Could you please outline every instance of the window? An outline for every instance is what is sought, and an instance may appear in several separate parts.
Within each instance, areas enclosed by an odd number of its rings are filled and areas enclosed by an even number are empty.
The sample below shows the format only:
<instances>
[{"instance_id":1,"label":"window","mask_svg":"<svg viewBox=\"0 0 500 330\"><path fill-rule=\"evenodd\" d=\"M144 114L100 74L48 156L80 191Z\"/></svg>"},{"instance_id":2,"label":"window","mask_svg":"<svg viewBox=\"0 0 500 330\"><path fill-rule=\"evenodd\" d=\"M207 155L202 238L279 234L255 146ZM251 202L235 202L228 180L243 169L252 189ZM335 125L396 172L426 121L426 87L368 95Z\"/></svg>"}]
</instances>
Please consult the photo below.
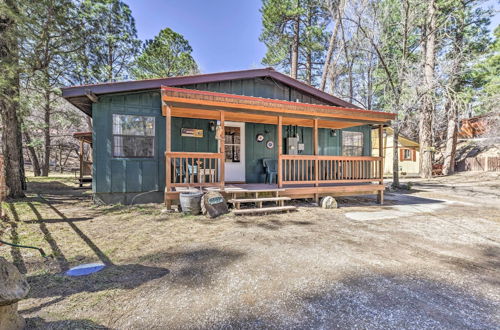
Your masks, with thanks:
<instances>
[{"instance_id":1,"label":"window","mask_svg":"<svg viewBox=\"0 0 500 330\"><path fill-rule=\"evenodd\" d=\"M414 149L404 148L400 148L400 161L416 161L416 152Z\"/></svg>"},{"instance_id":2,"label":"window","mask_svg":"<svg viewBox=\"0 0 500 330\"><path fill-rule=\"evenodd\" d=\"M411 150L409 149L404 149L403 152L403 160L410 160L412 159Z\"/></svg>"},{"instance_id":3,"label":"window","mask_svg":"<svg viewBox=\"0 0 500 330\"><path fill-rule=\"evenodd\" d=\"M121 115L113 114L113 157L138 158L150 158L154 157L155 123L155 118L147 116Z\"/></svg>"},{"instance_id":4,"label":"window","mask_svg":"<svg viewBox=\"0 0 500 330\"><path fill-rule=\"evenodd\" d=\"M363 146L364 136L363 132L359 132L343 131L342 134L342 155L347 156L363 156Z\"/></svg>"},{"instance_id":5,"label":"window","mask_svg":"<svg viewBox=\"0 0 500 330\"><path fill-rule=\"evenodd\" d=\"M241 133L240 131L240 127L233 127L225 126L225 162L240 162L240 147L241 141L240 137Z\"/></svg>"}]
</instances>

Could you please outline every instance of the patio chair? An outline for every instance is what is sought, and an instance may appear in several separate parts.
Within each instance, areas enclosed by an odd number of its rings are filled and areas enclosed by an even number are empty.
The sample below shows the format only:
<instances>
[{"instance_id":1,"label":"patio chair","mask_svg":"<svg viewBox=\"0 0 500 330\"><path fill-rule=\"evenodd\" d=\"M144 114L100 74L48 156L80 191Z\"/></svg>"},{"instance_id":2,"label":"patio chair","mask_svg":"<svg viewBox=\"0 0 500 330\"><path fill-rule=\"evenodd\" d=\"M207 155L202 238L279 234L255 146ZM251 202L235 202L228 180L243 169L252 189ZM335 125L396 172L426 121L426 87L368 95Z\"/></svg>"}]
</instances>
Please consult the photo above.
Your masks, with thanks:
<instances>
[{"instance_id":1,"label":"patio chair","mask_svg":"<svg viewBox=\"0 0 500 330\"><path fill-rule=\"evenodd\" d=\"M195 183L195 179L197 175L198 171L198 166L189 164L189 162L185 159L183 159L181 163L181 159L177 158L171 161L175 170L175 182L191 183ZM182 163L182 174L181 172L181 165Z\"/></svg>"},{"instance_id":2,"label":"patio chair","mask_svg":"<svg viewBox=\"0 0 500 330\"><path fill-rule=\"evenodd\" d=\"M262 162L263 162L263 166L266 172L266 174L265 183L272 184L274 180L277 184L277 167L278 163L277 160L271 159L263 159Z\"/></svg>"}]
</instances>

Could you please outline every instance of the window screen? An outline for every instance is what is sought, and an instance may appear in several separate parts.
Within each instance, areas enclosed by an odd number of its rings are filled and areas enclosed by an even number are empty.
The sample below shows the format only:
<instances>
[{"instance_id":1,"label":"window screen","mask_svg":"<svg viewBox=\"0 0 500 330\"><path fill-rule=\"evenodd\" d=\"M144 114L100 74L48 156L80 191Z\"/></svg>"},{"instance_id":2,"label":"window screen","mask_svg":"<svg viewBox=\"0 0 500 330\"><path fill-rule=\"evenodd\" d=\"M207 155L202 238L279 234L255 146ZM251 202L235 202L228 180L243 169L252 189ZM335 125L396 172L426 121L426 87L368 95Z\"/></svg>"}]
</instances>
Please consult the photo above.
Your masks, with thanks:
<instances>
[{"instance_id":1,"label":"window screen","mask_svg":"<svg viewBox=\"0 0 500 330\"><path fill-rule=\"evenodd\" d=\"M364 136L363 132L359 132L343 131L342 134L342 155L347 156L363 156L363 146Z\"/></svg>"},{"instance_id":2,"label":"window screen","mask_svg":"<svg viewBox=\"0 0 500 330\"><path fill-rule=\"evenodd\" d=\"M154 157L155 123L155 118L147 116L119 115L115 114L113 116L113 157L136 158L150 158Z\"/></svg>"}]
</instances>

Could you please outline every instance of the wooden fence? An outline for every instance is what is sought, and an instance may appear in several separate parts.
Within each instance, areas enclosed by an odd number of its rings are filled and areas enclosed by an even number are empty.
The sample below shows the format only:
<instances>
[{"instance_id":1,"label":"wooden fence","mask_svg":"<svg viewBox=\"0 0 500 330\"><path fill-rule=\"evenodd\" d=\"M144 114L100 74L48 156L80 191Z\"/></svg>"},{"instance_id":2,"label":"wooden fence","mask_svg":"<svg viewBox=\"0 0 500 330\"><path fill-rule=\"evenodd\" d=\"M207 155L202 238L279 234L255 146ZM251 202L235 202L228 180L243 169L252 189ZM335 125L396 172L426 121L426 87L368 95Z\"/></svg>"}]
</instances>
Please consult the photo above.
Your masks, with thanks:
<instances>
[{"instance_id":1,"label":"wooden fence","mask_svg":"<svg viewBox=\"0 0 500 330\"><path fill-rule=\"evenodd\" d=\"M457 171L481 171L500 172L500 157L469 157L457 163L456 168Z\"/></svg>"}]
</instances>

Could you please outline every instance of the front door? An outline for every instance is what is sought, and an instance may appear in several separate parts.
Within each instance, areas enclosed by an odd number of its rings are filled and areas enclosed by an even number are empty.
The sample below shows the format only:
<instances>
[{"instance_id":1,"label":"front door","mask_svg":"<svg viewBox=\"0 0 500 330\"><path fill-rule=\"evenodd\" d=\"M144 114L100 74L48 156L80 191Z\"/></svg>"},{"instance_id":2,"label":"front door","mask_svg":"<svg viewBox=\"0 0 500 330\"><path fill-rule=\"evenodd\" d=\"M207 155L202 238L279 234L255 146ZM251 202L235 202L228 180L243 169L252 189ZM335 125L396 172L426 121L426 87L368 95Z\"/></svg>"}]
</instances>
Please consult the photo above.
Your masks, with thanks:
<instances>
[{"instance_id":1,"label":"front door","mask_svg":"<svg viewBox=\"0 0 500 330\"><path fill-rule=\"evenodd\" d=\"M245 182L245 123L241 122L225 122L225 178L225 182Z\"/></svg>"}]
</instances>

